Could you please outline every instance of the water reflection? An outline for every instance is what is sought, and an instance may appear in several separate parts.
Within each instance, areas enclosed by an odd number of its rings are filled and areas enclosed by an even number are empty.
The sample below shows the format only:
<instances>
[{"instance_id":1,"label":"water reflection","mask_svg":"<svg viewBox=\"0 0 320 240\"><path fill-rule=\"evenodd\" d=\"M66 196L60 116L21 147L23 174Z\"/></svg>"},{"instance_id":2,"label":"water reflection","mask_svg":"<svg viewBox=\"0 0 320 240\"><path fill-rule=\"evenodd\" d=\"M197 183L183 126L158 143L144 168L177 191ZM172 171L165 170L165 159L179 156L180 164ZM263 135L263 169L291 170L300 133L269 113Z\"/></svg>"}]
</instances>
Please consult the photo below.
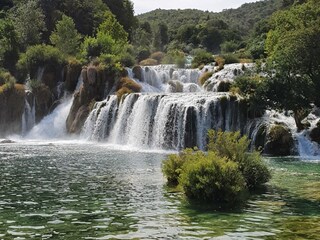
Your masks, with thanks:
<instances>
[{"instance_id":1,"label":"water reflection","mask_svg":"<svg viewBox=\"0 0 320 240\"><path fill-rule=\"evenodd\" d=\"M167 188L160 169L162 159L166 156L158 153L118 151L101 146L80 144L36 145L14 144L0 147L0 238L7 239L19 238L54 239L211 239L289 239L300 238L316 239L320 232L320 210L318 194L320 179L320 165L317 161L303 162L297 159L270 159L266 160L273 170L273 178L262 195L253 195L242 209L228 212L217 211L202 205L188 202L181 193Z\"/></svg>"}]
</instances>

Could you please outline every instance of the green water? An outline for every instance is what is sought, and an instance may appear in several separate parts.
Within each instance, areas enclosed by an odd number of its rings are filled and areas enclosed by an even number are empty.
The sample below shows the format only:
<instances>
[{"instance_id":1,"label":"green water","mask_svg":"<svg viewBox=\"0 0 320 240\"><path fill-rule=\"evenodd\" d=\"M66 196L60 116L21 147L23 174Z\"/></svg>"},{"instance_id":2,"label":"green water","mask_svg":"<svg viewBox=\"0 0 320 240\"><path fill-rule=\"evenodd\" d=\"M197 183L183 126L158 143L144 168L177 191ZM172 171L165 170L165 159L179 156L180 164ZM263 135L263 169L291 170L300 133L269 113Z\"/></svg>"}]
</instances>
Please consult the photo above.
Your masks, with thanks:
<instances>
[{"instance_id":1,"label":"green water","mask_svg":"<svg viewBox=\"0 0 320 240\"><path fill-rule=\"evenodd\" d=\"M115 150L102 145L71 143L39 144L32 143L0 145L0 239L200 239L320 239L320 162L290 158L278 159L265 159L273 171L273 178L263 194L252 196L244 208L233 212L218 212L202 206L189 204L182 194L174 192L167 188L160 169L165 153L137 152Z\"/></svg>"}]
</instances>

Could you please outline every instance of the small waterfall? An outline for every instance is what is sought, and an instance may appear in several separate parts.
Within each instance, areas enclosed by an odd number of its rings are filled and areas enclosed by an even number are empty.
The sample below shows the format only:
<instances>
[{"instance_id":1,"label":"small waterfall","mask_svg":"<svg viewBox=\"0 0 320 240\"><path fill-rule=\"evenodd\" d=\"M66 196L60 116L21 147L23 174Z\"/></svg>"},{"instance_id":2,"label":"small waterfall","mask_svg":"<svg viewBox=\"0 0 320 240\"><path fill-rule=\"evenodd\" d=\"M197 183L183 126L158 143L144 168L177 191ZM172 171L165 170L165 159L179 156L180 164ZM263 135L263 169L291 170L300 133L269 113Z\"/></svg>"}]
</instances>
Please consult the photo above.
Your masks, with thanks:
<instances>
[{"instance_id":1,"label":"small waterfall","mask_svg":"<svg viewBox=\"0 0 320 240\"><path fill-rule=\"evenodd\" d=\"M139 81L139 83L142 87L142 92L154 93L161 92L171 92L173 91L169 84L172 80L182 86L181 92L196 92L203 91L201 87L198 84L198 80L201 75L203 71L196 69L181 69L177 68L173 65L160 65L156 66L151 66L143 67L142 70L143 81ZM127 69L128 75L132 79L134 75L131 69ZM137 81L139 79L133 79Z\"/></svg>"},{"instance_id":2,"label":"small waterfall","mask_svg":"<svg viewBox=\"0 0 320 240\"><path fill-rule=\"evenodd\" d=\"M66 120L72 104L73 98L71 97L66 97L61 100L60 106L59 104L52 113L43 118L41 122L32 128L30 132L25 136L25 138L30 139L57 139L65 137L67 133L66 128Z\"/></svg>"},{"instance_id":3,"label":"small waterfall","mask_svg":"<svg viewBox=\"0 0 320 240\"><path fill-rule=\"evenodd\" d=\"M239 101L235 100L230 100L228 94L224 93L218 94L208 93L180 94L129 94L118 106L116 96L110 96L104 101L97 103L86 121L82 134L82 138L103 141L113 144L124 144L142 148L169 149L181 149L185 147L190 147L197 146L201 149L205 149L206 145L206 137L208 129L239 130L245 124L241 121L245 120L239 112Z\"/></svg>"},{"instance_id":4,"label":"small waterfall","mask_svg":"<svg viewBox=\"0 0 320 240\"><path fill-rule=\"evenodd\" d=\"M22 134L24 135L34 126L35 122L35 98L33 97L32 103L30 107L30 105L26 97L25 102L25 108L22 117Z\"/></svg>"}]
</instances>

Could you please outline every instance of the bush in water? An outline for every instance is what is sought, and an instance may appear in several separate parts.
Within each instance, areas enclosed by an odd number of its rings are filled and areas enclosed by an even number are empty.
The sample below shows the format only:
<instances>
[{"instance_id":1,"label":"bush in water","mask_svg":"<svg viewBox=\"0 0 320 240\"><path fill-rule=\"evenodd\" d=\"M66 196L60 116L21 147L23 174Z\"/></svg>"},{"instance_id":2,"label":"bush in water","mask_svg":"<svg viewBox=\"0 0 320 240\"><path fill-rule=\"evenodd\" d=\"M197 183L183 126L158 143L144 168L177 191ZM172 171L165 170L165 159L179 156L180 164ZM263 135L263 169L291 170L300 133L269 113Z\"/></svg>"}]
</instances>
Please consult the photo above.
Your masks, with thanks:
<instances>
[{"instance_id":1,"label":"bush in water","mask_svg":"<svg viewBox=\"0 0 320 240\"><path fill-rule=\"evenodd\" d=\"M249 141L246 136L241 137L239 132L226 132L210 130L208 135L209 139L208 149L207 153L197 150L187 149L177 155L169 155L162 165L162 170L169 183L179 185L183 190L188 198L207 201L216 203L233 204L241 200L244 192L257 188L268 181L271 177L270 172L262 160L259 152L248 153Z\"/></svg>"}]
</instances>

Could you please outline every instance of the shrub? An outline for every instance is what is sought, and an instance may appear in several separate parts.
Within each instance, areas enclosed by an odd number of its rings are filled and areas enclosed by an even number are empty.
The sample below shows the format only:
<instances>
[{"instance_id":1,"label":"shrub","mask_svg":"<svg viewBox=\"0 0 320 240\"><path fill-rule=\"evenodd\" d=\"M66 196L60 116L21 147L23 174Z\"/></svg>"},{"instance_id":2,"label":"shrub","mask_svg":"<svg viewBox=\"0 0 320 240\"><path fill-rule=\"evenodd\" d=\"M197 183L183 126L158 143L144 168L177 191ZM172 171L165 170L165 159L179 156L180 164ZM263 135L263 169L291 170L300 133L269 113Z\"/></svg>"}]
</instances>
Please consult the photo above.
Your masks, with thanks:
<instances>
[{"instance_id":1,"label":"shrub","mask_svg":"<svg viewBox=\"0 0 320 240\"><path fill-rule=\"evenodd\" d=\"M123 87L125 87L133 91L134 92L140 92L141 90L141 86L133 80L127 77L122 77L124 78L121 78L117 86L117 90L118 90Z\"/></svg>"},{"instance_id":2,"label":"shrub","mask_svg":"<svg viewBox=\"0 0 320 240\"><path fill-rule=\"evenodd\" d=\"M118 100L119 101L121 101L122 97L126 94L134 93L133 92L133 91L125 87L123 87L119 89L116 93Z\"/></svg>"},{"instance_id":3,"label":"shrub","mask_svg":"<svg viewBox=\"0 0 320 240\"><path fill-rule=\"evenodd\" d=\"M149 58L147 59L146 59L140 62L140 65L145 66L153 66L158 64L157 60Z\"/></svg>"},{"instance_id":4,"label":"shrub","mask_svg":"<svg viewBox=\"0 0 320 240\"><path fill-rule=\"evenodd\" d=\"M183 190L187 197L194 199L207 201L216 203L233 204L241 201L244 192L251 189L257 188L269 180L271 176L268 169L261 159L260 152L247 153L250 142L246 136L241 137L239 132L226 132L210 130L208 134L209 141L207 153L196 150L187 149L178 155L169 155L162 165L162 170L167 179L169 184L178 184Z\"/></svg>"},{"instance_id":5,"label":"shrub","mask_svg":"<svg viewBox=\"0 0 320 240\"><path fill-rule=\"evenodd\" d=\"M31 78L35 77L37 71L39 67L42 67L47 65L51 66L56 69L58 69L62 67L62 66L66 64L66 60L63 54L56 48L52 46L41 44L43 45L38 45L32 46L27 49L26 53L21 54L20 58L17 64L17 66L18 70L22 72L26 72L30 74Z\"/></svg>"},{"instance_id":6,"label":"shrub","mask_svg":"<svg viewBox=\"0 0 320 240\"><path fill-rule=\"evenodd\" d=\"M124 67L131 67L135 64L135 60L133 56L129 53L125 52L127 53L123 53L119 55L116 59L116 61L121 63Z\"/></svg>"},{"instance_id":7,"label":"shrub","mask_svg":"<svg viewBox=\"0 0 320 240\"><path fill-rule=\"evenodd\" d=\"M218 70L222 70L224 67L225 63L225 59L221 56L216 56L214 59L214 60L216 64L217 67L218 65Z\"/></svg>"},{"instance_id":8,"label":"shrub","mask_svg":"<svg viewBox=\"0 0 320 240\"><path fill-rule=\"evenodd\" d=\"M238 57L234 54L225 54L227 55L223 55L223 57L225 60L225 64L239 63L240 61Z\"/></svg>"},{"instance_id":9,"label":"shrub","mask_svg":"<svg viewBox=\"0 0 320 240\"><path fill-rule=\"evenodd\" d=\"M155 59L158 63L159 64L160 64L165 56L166 55L162 52L158 51L159 52L155 52L150 55L150 58Z\"/></svg>"},{"instance_id":10,"label":"shrub","mask_svg":"<svg viewBox=\"0 0 320 240\"><path fill-rule=\"evenodd\" d=\"M205 65L214 62L215 60L212 54L203 50L204 51L197 51L197 52L192 61L192 67L195 68L199 67L199 66L204 64Z\"/></svg>"},{"instance_id":11,"label":"shrub","mask_svg":"<svg viewBox=\"0 0 320 240\"><path fill-rule=\"evenodd\" d=\"M259 152L247 153L250 145L250 140L245 136L240 137L240 132L226 132L210 130L208 134L209 138L208 151L212 151L216 153L221 157L226 157L232 161L239 163L239 168L243 175L245 179L246 184L249 189L257 188L258 187L269 180L271 176L269 171L263 162Z\"/></svg>"},{"instance_id":12,"label":"shrub","mask_svg":"<svg viewBox=\"0 0 320 240\"><path fill-rule=\"evenodd\" d=\"M245 190L245 184L244 179L238 167L237 163L230 161L226 158L221 158L211 151L207 156L193 161L189 161L184 164L183 169L180 176L179 181L187 197L194 199L217 203L223 203L232 204L239 201L241 194L239 194Z\"/></svg>"},{"instance_id":13,"label":"shrub","mask_svg":"<svg viewBox=\"0 0 320 240\"><path fill-rule=\"evenodd\" d=\"M8 72L4 70L0 70L0 86L5 84L14 85L15 83L15 78Z\"/></svg>"},{"instance_id":14,"label":"shrub","mask_svg":"<svg viewBox=\"0 0 320 240\"><path fill-rule=\"evenodd\" d=\"M178 180L180 176L182 170L182 166L189 160L191 160L194 158L198 159L199 157L204 156L204 153L203 153L199 151L194 151L191 149L185 149L184 151L178 154L179 155L173 154L169 155L167 159L163 161L162 166L162 171L165 176L170 184L178 184Z\"/></svg>"},{"instance_id":15,"label":"shrub","mask_svg":"<svg viewBox=\"0 0 320 240\"><path fill-rule=\"evenodd\" d=\"M199 79L199 83L202 85L204 85L205 81L206 82L211 76L212 78L213 72L206 72L202 74Z\"/></svg>"}]
</instances>

